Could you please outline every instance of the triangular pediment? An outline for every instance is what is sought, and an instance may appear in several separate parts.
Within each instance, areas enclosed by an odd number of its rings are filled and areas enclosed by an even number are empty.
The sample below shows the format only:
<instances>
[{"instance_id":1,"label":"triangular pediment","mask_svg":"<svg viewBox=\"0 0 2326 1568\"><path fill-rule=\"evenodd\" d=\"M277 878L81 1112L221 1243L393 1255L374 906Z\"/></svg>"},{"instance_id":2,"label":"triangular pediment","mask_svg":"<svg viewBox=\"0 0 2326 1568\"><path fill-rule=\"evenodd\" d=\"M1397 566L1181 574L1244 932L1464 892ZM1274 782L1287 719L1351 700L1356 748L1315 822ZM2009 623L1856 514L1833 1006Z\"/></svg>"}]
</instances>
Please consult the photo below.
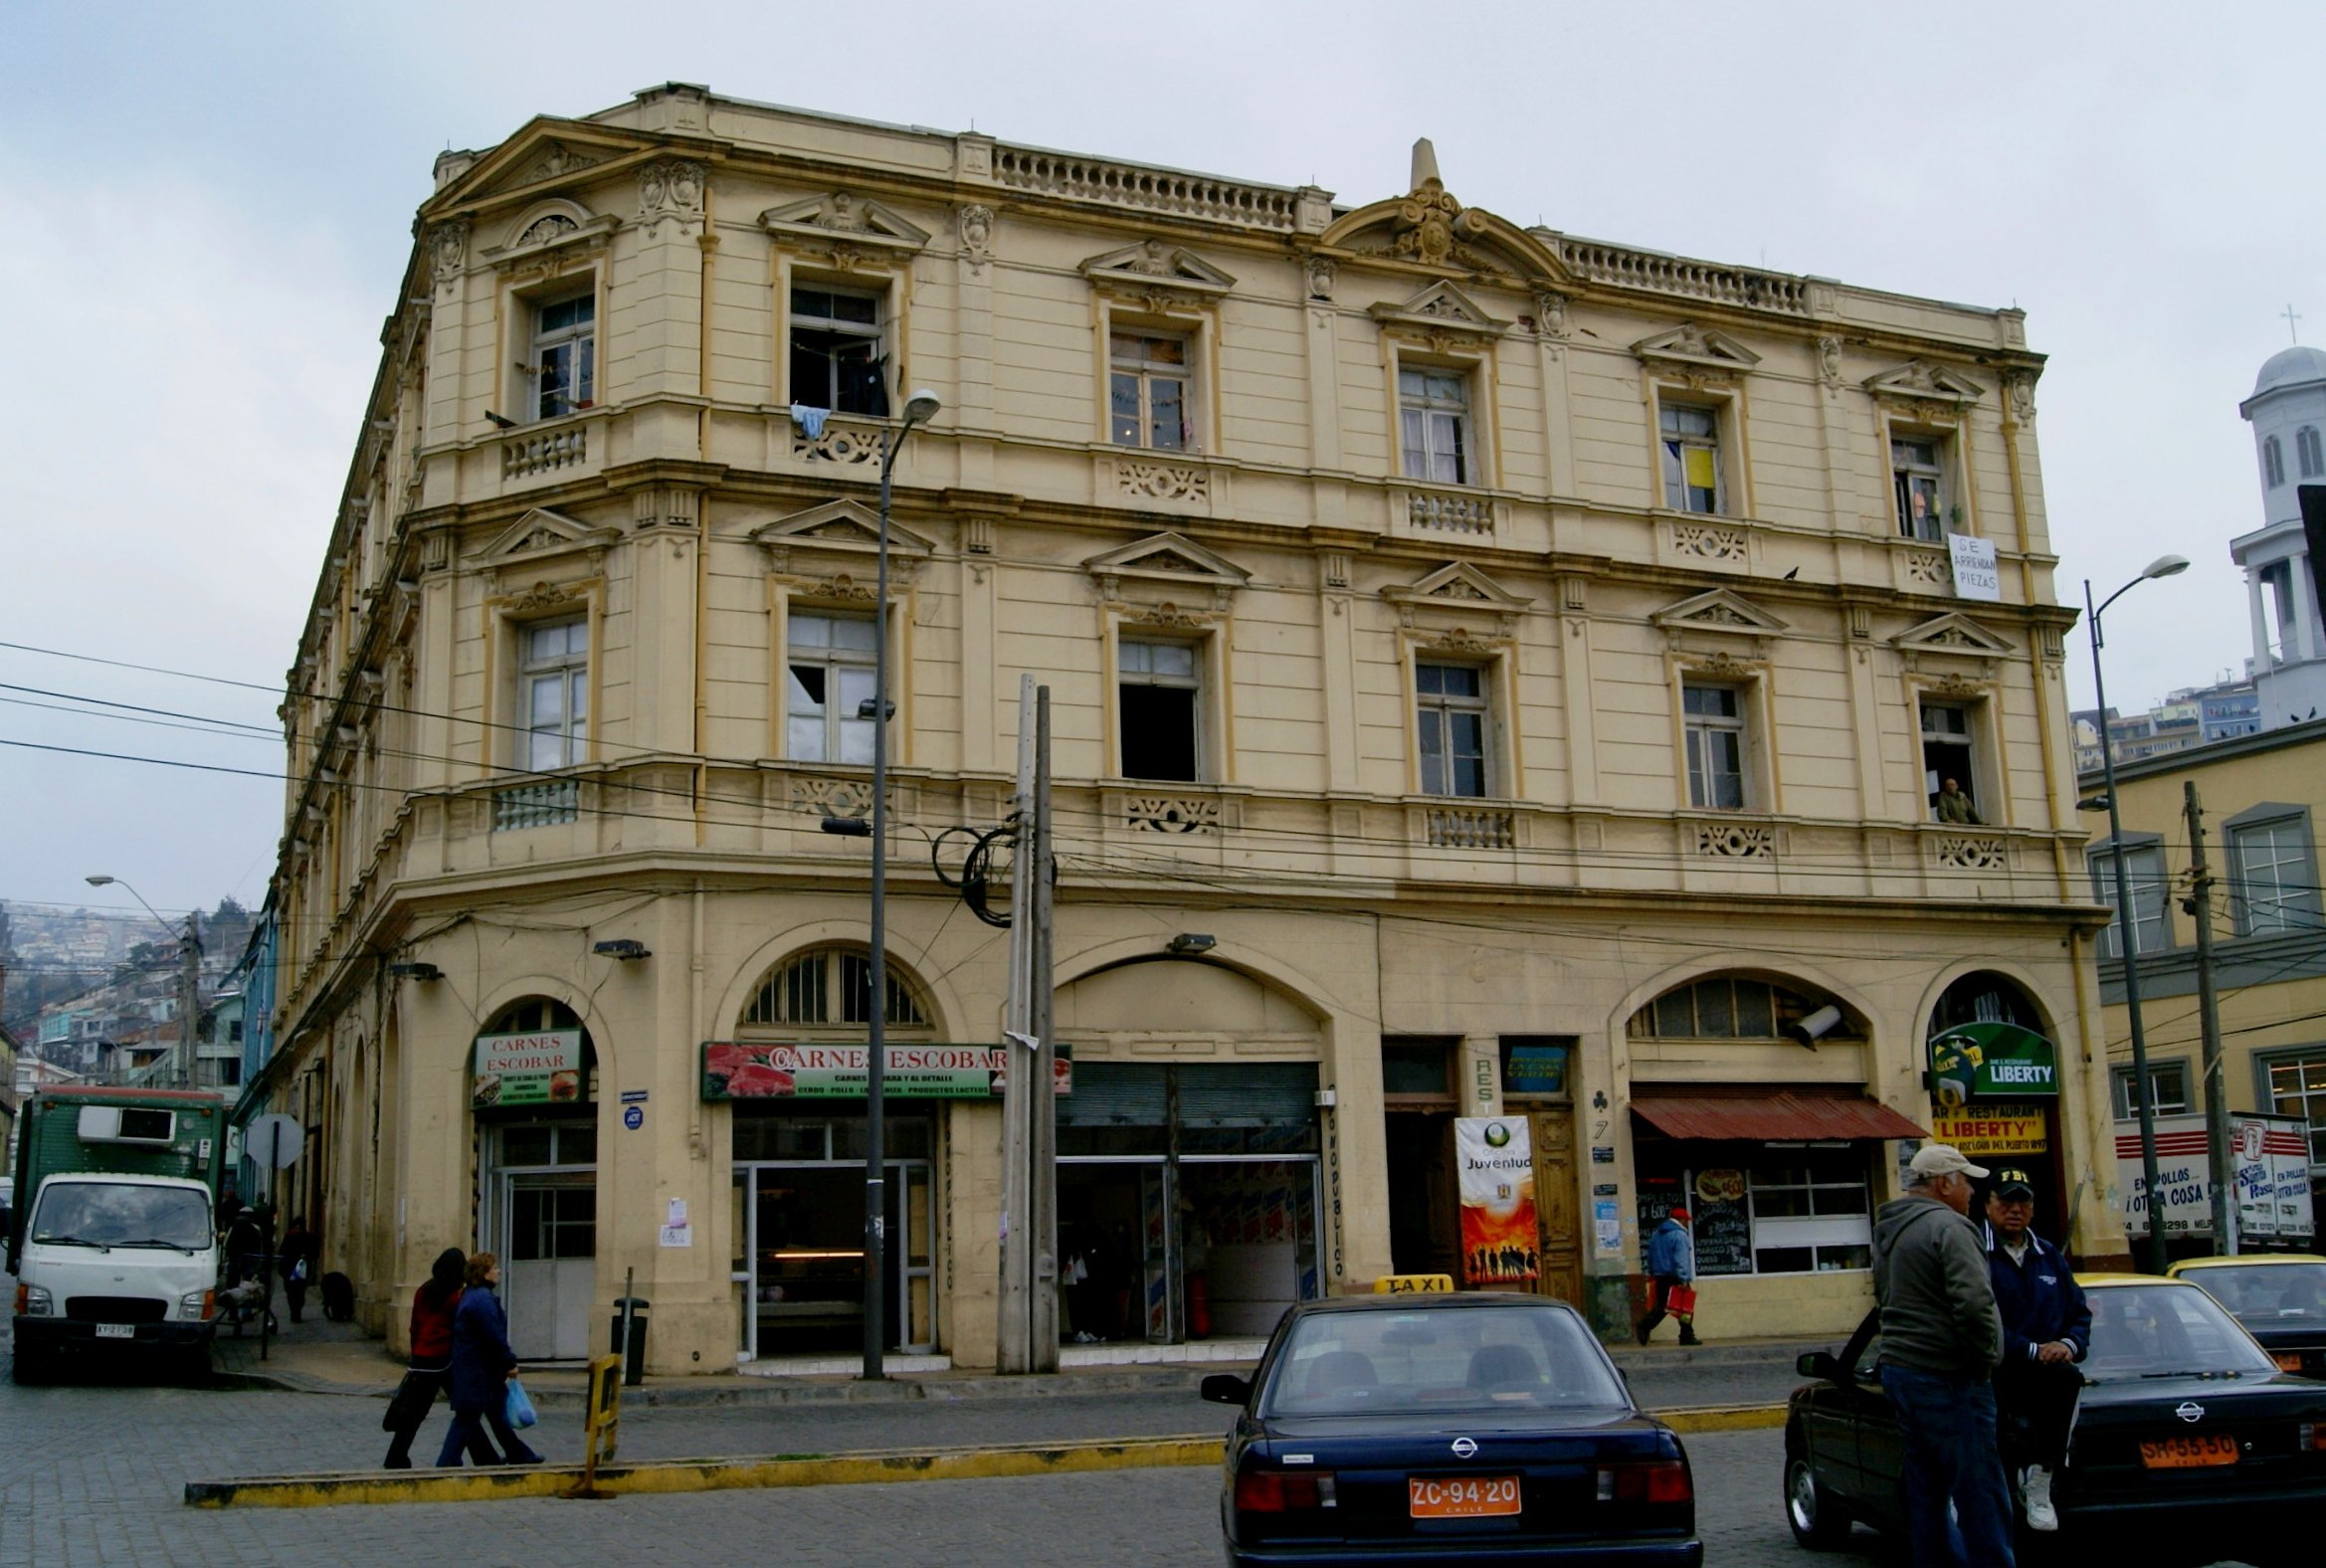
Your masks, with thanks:
<instances>
[{"instance_id":1,"label":"triangular pediment","mask_svg":"<svg viewBox=\"0 0 2326 1568\"><path fill-rule=\"evenodd\" d=\"M764 210L758 220L767 232L825 243L842 242L856 246L901 254L915 253L927 245L932 236L882 203L845 190Z\"/></svg>"},{"instance_id":2,"label":"triangular pediment","mask_svg":"<svg viewBox=\"0 0 2326 1568\"><path fill-rule=\"evenodd\" d=\"M1184 248L1175 248L1156 238L1089 258L1080 265L1080 272L1092 281L1145 290L1161 288L1209 295L1225 294L1235 286L1236 278Z\"/></svg>"},{"instance_id":3,"label":"triangular pediment","mask_svg":"<svg viewBox=\"0 0 2326 1568\"><path fill-rule=\"evenodd\" d=\"M1865 379L1864 386L1873 396L1918 401L1937 401L1963 405L1975 403L1985 394L1976 382L1947 367L1916 359Z\"/></svg>"},{"instance_id":4,"label":"triangular pediment","mask_svg":"<svg viewBox=\"0 0 2326 1568\"><path fill-rule=\"evenodd\" d=\"M1494 317L1465 292L1449 281L1432 284L1402 303L1377 302L1369 311L1379 321L1416 327L1435 332L1453 332L1481 337L1499 336L1508 330L1511 322Z\"/></svg>"},{"instance_id":5,"label":"triangular pediment","mask_svg":"<svg viewBox=\"0 0 2326 1568\"><path fill-rule=\"evenodd\" d=\"M1681 601L1649 616L1651 623L1668 630L1696 630L1752 636L1785 634L1790 628L1787 622L1727 589L1716 589Z\"/></svg>"},{"instance_id":6,"label":"triangular pediment","mask_svg":"<svg viewBox=\"0 0 2326 1568\"><path fill-rule=\"evenodd\" d=\"M591 172L642 149L620 132L610 132L606 127L543 116L531 122L485 154L448 153L444 159L468 159L467 165L446 182L429 205L432 210L450 203L481 211L503 210L530 197L597 176Z\"/></svg>"},{"instance_id":7,"label":"triangular pediment","mask_svg":"<svg viewBox=\"0 0 2326 1568\"><path fill-rule=\"evenodd\" d=\"M877 555L879 539L878 511L856 500L843 497L764 523L747 534L752 541L776 550L807 548L871 556ZM891 556L925 556L934 553L935 541L896 522L891 516L888 531Z\"/></svg>"},{"instance_id":8,"label":"triangular pediment","mask_svg":"<svg viewBox=\"0 0 2326 1568\"><path fill-rule=\"evenodd\" d=\"M592 526L547 508L531 508L503 530L483 552L481 559L488 563L558 554L576 550L600 548L619 539L621 530L608 526Z\"/></svg>"},{"instance_id":9,"label":"triangular pediment","mask_svg":"<svg viewBox=\"0 0 2326 1568\"><path fill-rule=\"evenodd\" d=\"M1206 582L1229 588L1240 588L1249 582L1252 574L1221 555L1173 531L1163 531L1088 558L1083 565L1094 577L1131 578L1153 581Z\"/></svg>"},{"instance_id":10,"label":"triangular pediment","mask_svg":"<svg viewBox=\"0 0 2326 1568\"><path fill-rule=\"evenodd\" d=\"M1382 590L1385 598L1399 604L1493 611L1500 613L1518 613L1533 603L1532 599L1510 593L1481 570L1466 562L1452 562L1432 572L1410 585Z\"/></svg>"},{"instance_id":11,"label":"triangular pediment","mask_svg":"<svg viewBox=\"0 0 2326 1568\"><path fill-rule=\"evenodd\" d=\"M2015 652L2013 645L1966 616L1950 612L1920 623L1890 639L1891 645L1901 651L1930 652L1980 658L2006 656Z\"/></svg>"},{"instance_id":12,"label":"triangular pediment","mask_svg":"<svg viewBox=\"0 0 2326 1568\"><path fill-rule=\"evenodd\" d=\"M1645 362L1669 364L1742 375L1756 368L1761 358L1725 332L1690 322L1641 339L1632 345L1634 354Z\"/></svg>"}]
</instances>

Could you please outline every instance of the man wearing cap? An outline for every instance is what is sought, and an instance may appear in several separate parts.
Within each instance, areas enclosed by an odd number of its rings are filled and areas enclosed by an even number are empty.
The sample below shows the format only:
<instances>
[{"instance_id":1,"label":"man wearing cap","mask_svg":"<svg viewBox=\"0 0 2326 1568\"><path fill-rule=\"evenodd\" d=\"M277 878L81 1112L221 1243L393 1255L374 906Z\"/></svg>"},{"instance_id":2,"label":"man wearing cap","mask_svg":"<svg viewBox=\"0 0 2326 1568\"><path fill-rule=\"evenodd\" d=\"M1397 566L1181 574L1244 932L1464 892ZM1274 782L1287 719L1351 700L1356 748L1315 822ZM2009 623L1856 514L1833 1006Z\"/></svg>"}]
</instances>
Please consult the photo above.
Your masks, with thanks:
<instances>
[{"instance_id":1,"label":"man wearing cap","mask_svg":"<svg viewBox=\"0 0 2326 1568\"><path fill-rule=\"evenodd\" d=\"M1690 1285L1694 1273L1693 1242L1687 1228L1692 1219L1686 1209L1674 1207L1650 1237L1644 1265L1651 1279L1650 1309L1637 1326L1637 1338L1644 1347L1667 1313L1675 1289ZM1693 1329L1693 1308L1669 1311L1680 1324L1680 1345L1691 1346L1701 1343Z\"/></svg>"},{"instance_id":2,"label":"man wearing cap","mask_svg":"<svg viewBox=\"0 0 2326 1568\"><path fill-rule=\"evenodd\" d=\"M2051 1479L2063 1462L2082 1381L2074 1366L2088 1350L2091 1312L2062 1253L2033 1233L2034 1185L2025 1168L1999 1168L1987 1200L1984 1239L2004 1333L2003 1356L1995 1377L2003 1452L2020 1474L2023 1505L2030 1529L2049 1532L2059 1525L2050 1498Z\"/></svg>"},{"instance_id":3,"label":"man wearing cap","mask_svg":"<svg viewBox=\"0 0 2326 1568\"><path fill-rule=\"evenodd\" d=\"M2003 1351L2003 1328L1979 1231L1967 1217L1975 1181L1990 1174L1950 1145L1923 1146L1911 1160L1905 1195L1882 1205L1875 1218L1872 1261L1881 1331L1880 1382L1895 1412L1904 1442L1904 1475L1915 1568L2015 1568L2010 1494L1997 1448L1994 1373Z\"/></svg>"}]
</instances>

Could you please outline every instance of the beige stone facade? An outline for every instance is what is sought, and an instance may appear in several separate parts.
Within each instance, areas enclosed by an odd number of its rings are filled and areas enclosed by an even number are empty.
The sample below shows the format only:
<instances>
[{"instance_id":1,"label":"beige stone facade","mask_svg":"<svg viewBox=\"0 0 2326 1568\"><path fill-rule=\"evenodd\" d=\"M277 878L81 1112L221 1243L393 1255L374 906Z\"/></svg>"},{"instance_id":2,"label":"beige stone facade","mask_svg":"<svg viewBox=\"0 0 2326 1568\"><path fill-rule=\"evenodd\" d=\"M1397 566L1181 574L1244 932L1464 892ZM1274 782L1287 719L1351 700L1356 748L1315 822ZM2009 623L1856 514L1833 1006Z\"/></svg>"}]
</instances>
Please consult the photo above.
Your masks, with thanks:
<instances>
[{"instance_id":1,"label":"beige stone facade","mask_svg":"<svg viewBox=\"0 0 2326 1568\"><path fill-rule=\"evenodd\" d=\"M834 1291L761 1273L812 1222L845 1239L856 1102L706 1100L703 1043L862 1040L847 998L867 933L868 846L819 827L868 808L865 649L876 613L893 649L892 1041L998 1041L1006 942L931 872L929 839L1009 813L1024 673L1053 692L1058 790L1057 1031L1076 1060L1061 1135L1063 1247L1123 1283L1069 1286L1069 1318L1119 1338L1228 1334L1280 1299L1425 1266L1461 1272L1450 1118L1528 1117L1537 1155L1541 1282L1625 1331L1649 1201L1688 1189L1726 1206L1728 1272L1703 1281L1707 1334L1846 1328L1864 1308L1863 1210L1895 1190L1895 1141L1824 1136L1798 1103L1929 1120L1923 1040L1939 1024L2002 1008L2057 1043L2063 1089L2050 1128L2062 1212L2087 1254L2123 1250L2108 1207L2086 883L2033 418L2036 374L2017 310L1982 310L1527 230L1455 200L1421 153L1411 188L1372 202L775 108L674 85L585 119L537 119L492 150L441 158L294 671L279 1052L247 1103L312 1096L327 1255L389 1337L441 1246L538 1252L528 1323L601 1324L629 1270L653 1304L656 1369L705 1369L847 1329ZM990 1101L890 1101L901 1139L897 1344L993 1362L999 1116ZM537 1115L475 1103L478 1035L586 1029L590 1062L578 1097ZM897 460L890 600L872 604L882 412L922 386L944 404ZM1637 1107L1662 1097L1798 1118L1743 1141L1672 1138ZM1958 598L1949 535L1994 546L1996 598ZM1935 821L1933 769L1963 772L1977 822ZM1832 1004L1840 1023L1807 1048L1783 1028Z\"/></svg>"}]
</instances>

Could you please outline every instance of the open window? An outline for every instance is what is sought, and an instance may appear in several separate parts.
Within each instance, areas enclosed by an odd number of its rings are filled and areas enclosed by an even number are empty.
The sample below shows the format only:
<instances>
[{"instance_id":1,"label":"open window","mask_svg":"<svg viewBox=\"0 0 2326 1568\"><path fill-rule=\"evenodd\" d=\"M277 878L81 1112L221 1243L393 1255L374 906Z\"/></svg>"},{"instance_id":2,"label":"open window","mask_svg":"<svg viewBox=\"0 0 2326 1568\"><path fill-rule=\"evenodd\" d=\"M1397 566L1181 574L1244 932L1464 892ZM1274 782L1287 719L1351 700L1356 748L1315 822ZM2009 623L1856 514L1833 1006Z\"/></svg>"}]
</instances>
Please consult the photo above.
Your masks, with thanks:
<instances>
[{"instance_id":1,"label":"open window","mask_svg":"<svg viewBox=\"0 0 2326 1568\"><path fill-rule=\"evenodd\" d=\"M1203 778L1202 651L1194 642L1129 636L1117 640L1119 749L1122 778L1193 783Z\"/></svg>"},{"instance_id":2,"label":"open window","mask_svg":"<svg viewBox=\"0 0 2326 1568\"><path fill-rule=\"evenodd\" d=\"M1947 467L1949 444L1945 437L1931 433L1893 429L1890 444L1894 508L1901 537L1928 542L1941 542L1947 532L1950 499Z\"/></svg>"},{"instance_id":3,"label":"open window","mask_svg":"<svg viewBox=\"0 0 2326 1568\"><path fill-rule=\"evenodd\" d=\"M1986 820L1980 809L1980 770L1976 739L1975 702L1926 698L1919 702L1923 791L1931 821L1978 825Z\"/></svg>"},{"instance_id":4,"label":"open window","mask_svg":"<svg viewBox=\"0 0 2326 1568\"><path fill-rule=\"evenodd\" d=\"M786 753L789 760L870 765L873 758L873 703L877 627L871 615L851 615L795 608L787 617Z\"/></svg>"},{"instance_id":5,"label":"open window","mask_svg":"<svg viewBox=\"0 0 2326 1568\"><path fill-rule=\"evenodd\" d=\"M789 386L792 403L870 418L886 418L888 406L883 293L796 278L789 291L788 329Z\"/></svg>"},{"instance_id":6,"label":"open window","mask_svg":"<svg viewBox=\"0 0 2326 1568\"><path fill-rule=\"evenodd\" d=\"M1472 375L1459 369L1405 362L1399 366L1398 383L1403 475L1408 478L1452 485L1478 484L1475 431L1472 413Z\"/></svg>"},{"instance_id":7,"label":"open window","mask_svg":"<svg viewBox=\"0 0 2326 1568\"><path fill-rule=\"evenodd\" d=\"M1749 730L1747 692L1737 686L1690 679L1682 684L1682 717L1689 804L1699 810L1742 811L1750 802L1747 771Z\"/></svg>"},{"instance_id":8,"label":"open window","mask_svg":"<svg viewBox=\"0 0 2326 1568\"><path fill-rule=\"evenodd\" d=\"M1664 506L1693 513L1720 514L1730 511L1722 446L1720 411L1712 406L1662 400L1658 404L1659 443Z\"/></svg>"}]
</instances>

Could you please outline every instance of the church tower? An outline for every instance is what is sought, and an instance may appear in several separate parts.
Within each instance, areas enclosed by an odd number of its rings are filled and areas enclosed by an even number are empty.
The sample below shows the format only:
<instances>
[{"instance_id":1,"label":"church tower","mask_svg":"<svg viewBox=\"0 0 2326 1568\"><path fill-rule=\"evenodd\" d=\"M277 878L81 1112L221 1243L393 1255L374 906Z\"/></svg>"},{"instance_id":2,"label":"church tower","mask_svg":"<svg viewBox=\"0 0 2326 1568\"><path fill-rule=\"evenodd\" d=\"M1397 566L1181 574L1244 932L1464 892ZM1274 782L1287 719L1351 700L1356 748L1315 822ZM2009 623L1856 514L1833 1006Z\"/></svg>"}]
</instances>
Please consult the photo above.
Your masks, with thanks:
<instances>
[{"instance_id":1,"label":"church tower","mask_svg":"<svg viewBox=\"0 0 2326 1568\"><path fill-rule=\"evenodd\" d=\"M2230 541L2232 559L2246 573L2253 651L2251 665L2264 729L2311 717L2326 703L2326 628L2321 625L2319 593L2304 533L2298 490L2301 486L2326 486L2326 349L2297 345L2276 353L2262 365L2252 395L2240 405L2240 414L2252 425L2264 504L2263 526Z\"/></svg>"}]
</instances>

